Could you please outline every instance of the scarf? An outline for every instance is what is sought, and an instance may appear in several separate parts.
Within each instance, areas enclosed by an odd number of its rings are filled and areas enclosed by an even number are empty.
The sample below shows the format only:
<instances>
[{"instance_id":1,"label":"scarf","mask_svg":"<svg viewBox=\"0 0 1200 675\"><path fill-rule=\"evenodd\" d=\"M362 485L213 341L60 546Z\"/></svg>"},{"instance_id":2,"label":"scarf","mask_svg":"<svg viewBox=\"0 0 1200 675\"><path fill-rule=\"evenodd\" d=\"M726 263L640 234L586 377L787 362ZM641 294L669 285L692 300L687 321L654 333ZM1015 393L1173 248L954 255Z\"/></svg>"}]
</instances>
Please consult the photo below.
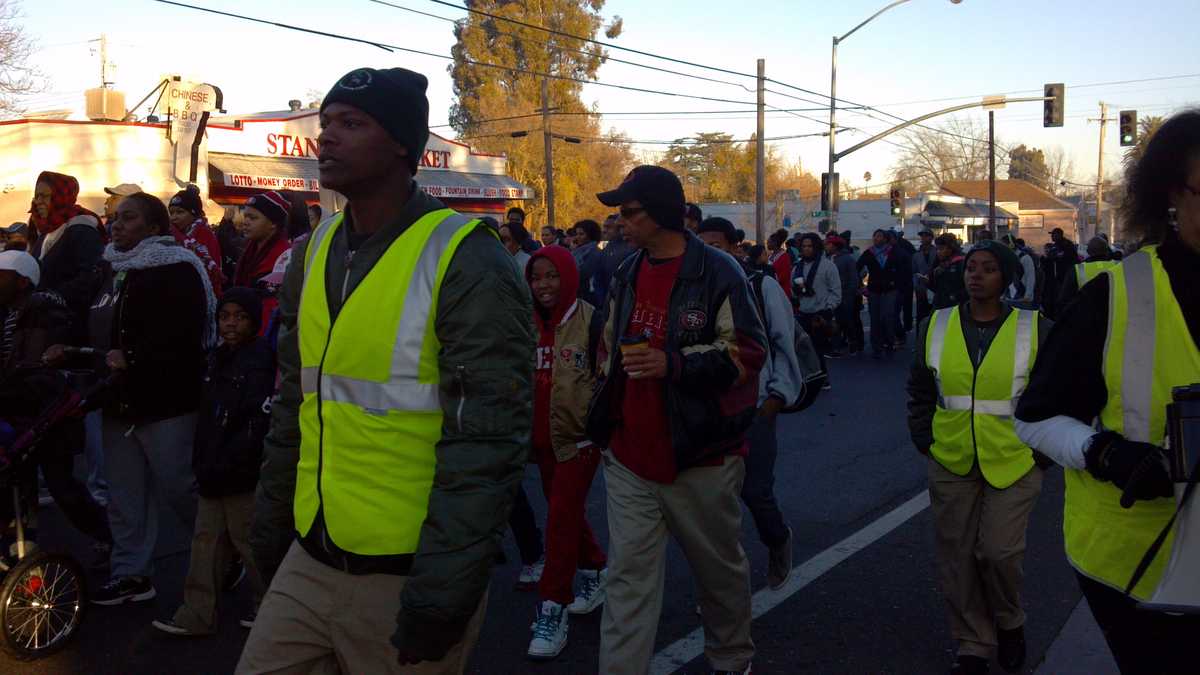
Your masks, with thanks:
<instances>
[{"instance_id":1,"label":"scarf","mask_svg":"<svg viewBox=\"0 0 1200 675\"><path fill-rule=\"evenodd\" d=\"M143 270L185 262L194 268L201 280L206 297L206 318L203 339L203 347L207 349L215 345L215 323L216 299L207 273L198 257L178 243L172 235L147 237L129 251L118 251L112 243L105 248L103 256L117 273L133 270Z\"/></svg>"},{"instance_id":2,"label":"scarf","mask_svg":"<svg viewBox=\"0 0 1200 675\"><path fill-rule=\"evenodd\" d=\"M253 287L258 280L272 272L276 261L283 251L275 250L281 243L285 244L283 250L287 250L282 228L277 228L275 234L263 242L250 241L237 264L234 276L234 286Z\"/></svg>"},{"instance_id":3,"label":"scarf","mask_svg":"<svg viewBox=\"0 0 1200 675\"><path fill-rule=\"evenodd\" d=\"M68 175L45 171L38 176L37 183L45 183L51 187L51 198L47 216L42 219L35 204L31 203L29 223L34 226L39 234L44 236L56 231L69 221L78 216L83 215L91 216L99 226L100 219L95 213L75 203L79 192L79 184L76 178Z\"/></svg>"},{"instance_id":4,"label":"scarf","mask_svg":"<svg viewBox=\"0 0 1200 675\"><path fill-rule=\"evenodd\" d=\"M885 267L891 251L891 245L884 245L882 246L873 246L871 249L881 268Z\"/></svg>"}]
</instances>

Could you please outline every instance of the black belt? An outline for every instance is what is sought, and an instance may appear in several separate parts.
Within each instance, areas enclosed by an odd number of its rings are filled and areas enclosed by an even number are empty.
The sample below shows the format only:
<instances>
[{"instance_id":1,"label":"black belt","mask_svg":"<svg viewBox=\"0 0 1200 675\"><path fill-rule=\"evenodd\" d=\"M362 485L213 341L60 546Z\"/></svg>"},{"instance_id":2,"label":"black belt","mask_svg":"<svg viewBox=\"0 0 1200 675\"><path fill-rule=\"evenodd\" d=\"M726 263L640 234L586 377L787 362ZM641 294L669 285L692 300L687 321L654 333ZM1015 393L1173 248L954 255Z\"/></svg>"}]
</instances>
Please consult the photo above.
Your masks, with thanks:
<instances>
[{"instance_id":1,"label":"black belt","mask_svg":"<svg viewBox=\"0 0 1200 675\"><path fill-rule=\"evenodd\" d=\"M297 534L297 538L302 548L315 559L331 567L352 575L385 574L400 576L408 576L411 570L414 554L370 556L361 555L343 551L334 546L332 550L327 550L320 540L322 529L319 522L314 524L308 535L303 537Z\"/></svg>"}]
</instances>

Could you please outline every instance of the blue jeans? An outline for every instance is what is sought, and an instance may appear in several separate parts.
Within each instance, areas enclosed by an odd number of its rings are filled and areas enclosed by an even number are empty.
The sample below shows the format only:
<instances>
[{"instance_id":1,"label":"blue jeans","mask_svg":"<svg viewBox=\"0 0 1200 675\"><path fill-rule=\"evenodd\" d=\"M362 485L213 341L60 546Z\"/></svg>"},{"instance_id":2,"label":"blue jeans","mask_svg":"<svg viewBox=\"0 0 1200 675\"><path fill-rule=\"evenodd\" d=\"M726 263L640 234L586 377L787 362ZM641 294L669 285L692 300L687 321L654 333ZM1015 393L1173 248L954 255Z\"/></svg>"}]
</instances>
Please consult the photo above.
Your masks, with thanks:
<instances>
[{"instance_id":1,"label":"blue jeans","mask_svg":"<svg viewBox=\"0 0 1200 675\"><path fill-rule=\"evenodd\" d=\"M108 508L113 539L111 578L130 576L150 577L153 572L153 558L158 536L158 503L155 498L156 491L187 528L194 527L197 510L197 498L191 451L197 414L189 414L130 428L130 423L104 417L103 422L106 468L110 480Z\"/></svg>"},{"instance_id":2,"label":"blue jeans","mask_svg":"<svg viewBox=\"0 0 1200 675\"><path fill-rule=\"evenodd\" d=\"M898 319L896 312L897 292L893 290L885 292L870 292L868 297L871 335L870 340L873 353L879 353L894 349L896 338L895 330Z\"/></svg>"},{"instance_id":3,"label":"blue jeans","mask_svg":"<svg viewBox=\"0 0 1200 675\"><path fill-rule=\"evenodd\" d=\"M104 455L102 426L102 413L98 410L90 413L85 417L85 456L87 472L87 479L86 483L88 491L94 500L102 506L106 505L108 501L108 486L104 473Z\"/></svg>"}]
</instances>

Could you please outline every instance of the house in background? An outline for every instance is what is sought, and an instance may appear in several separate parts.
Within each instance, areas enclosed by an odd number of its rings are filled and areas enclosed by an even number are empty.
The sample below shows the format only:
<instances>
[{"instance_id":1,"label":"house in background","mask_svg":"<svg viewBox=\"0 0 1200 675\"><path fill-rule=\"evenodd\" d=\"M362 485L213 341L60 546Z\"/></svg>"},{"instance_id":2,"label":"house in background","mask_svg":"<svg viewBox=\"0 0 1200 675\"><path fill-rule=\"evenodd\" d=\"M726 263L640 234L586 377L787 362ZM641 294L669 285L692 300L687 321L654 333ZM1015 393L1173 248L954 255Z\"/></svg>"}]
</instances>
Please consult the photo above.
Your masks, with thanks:
<instances>
[{"instance_id":1,"label":"house in background","mask_svg":"<svg viewBox=\"0 0 1200 675\"><path fill-rule=\"evenodd\" d=\"M1050 241L1050 232L1056 228L1061 228L1067 238L1079 242L1076 207L1047 191L1024 180L996 179L996 202L1016 203L1019 222L1019 236L1025 239L1028 245L1035 247ZM971 181L946 181L938 191L942 194L958 196L986 202L989 198L989 184L987 180Z\"/></svg>"}]
</instances>

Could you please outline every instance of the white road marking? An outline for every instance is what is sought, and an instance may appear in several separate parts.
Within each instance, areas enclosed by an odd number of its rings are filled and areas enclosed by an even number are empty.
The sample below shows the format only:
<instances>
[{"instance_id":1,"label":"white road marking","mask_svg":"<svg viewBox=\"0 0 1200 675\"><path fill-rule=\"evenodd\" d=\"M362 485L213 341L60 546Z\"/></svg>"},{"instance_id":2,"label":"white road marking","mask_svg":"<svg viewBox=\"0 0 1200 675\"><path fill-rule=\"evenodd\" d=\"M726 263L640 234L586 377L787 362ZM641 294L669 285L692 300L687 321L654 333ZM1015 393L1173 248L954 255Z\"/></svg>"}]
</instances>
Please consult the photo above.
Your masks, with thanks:
<instances>
[{"instance_id":1,"label":"white road marking","mask_svg":"<svg viewBox=\"0 0 1200 675\"><path fill-rule=\"evenodd\" d=\"M791 576L786 584L778 590L764 588L752 596L752 615L755 620L768 612L855 554L888 534L931 505L928 491L923 491L912 498L853 534L794 568ZM678 640L657 653L651 663L650 671L651 675L670 675L704 653L704 637L703 628L697 628L686 636Z\"/></svg>"}]
</instances>

